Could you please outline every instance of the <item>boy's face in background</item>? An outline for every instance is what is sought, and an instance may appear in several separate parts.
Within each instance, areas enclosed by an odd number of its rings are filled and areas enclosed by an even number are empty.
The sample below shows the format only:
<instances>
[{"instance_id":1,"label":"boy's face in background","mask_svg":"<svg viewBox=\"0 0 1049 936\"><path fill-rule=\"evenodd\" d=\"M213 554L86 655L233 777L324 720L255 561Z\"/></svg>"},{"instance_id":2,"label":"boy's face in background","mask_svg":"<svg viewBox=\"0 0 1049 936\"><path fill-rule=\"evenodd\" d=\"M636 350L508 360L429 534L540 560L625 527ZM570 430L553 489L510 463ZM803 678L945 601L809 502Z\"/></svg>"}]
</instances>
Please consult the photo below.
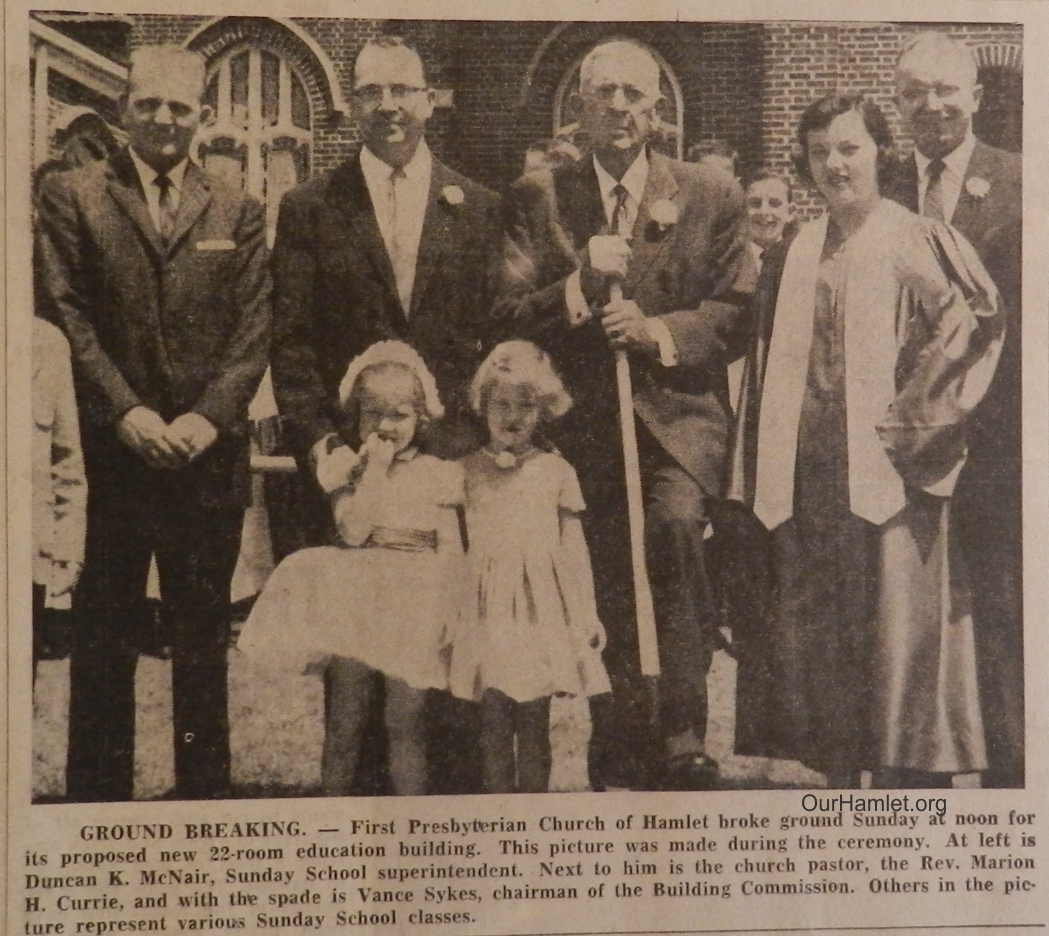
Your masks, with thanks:
<instances>
[{"instance_id":1,"label":"boy's face in background","mask_svg":"<svg viewBox=\"0 0 1049 936\"><path fill-rule=\"evenodd\" d=\"M749 185L746 191L747 219L747 232L749 239L762 248L767 248L778 242L782 237L785 228L793 216L793 210L786 182L775 178L767 178L755 181Z\"/></svg>"}]
</instances>

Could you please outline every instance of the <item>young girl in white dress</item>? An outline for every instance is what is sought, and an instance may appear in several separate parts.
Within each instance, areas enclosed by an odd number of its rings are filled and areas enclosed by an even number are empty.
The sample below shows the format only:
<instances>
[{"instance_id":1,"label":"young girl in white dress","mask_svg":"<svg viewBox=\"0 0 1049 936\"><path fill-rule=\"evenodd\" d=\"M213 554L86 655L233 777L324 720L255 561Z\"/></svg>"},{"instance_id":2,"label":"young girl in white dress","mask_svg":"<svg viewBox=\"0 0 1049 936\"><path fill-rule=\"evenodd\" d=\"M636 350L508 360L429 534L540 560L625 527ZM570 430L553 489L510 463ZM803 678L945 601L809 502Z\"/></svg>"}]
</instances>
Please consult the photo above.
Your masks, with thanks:
<instances>
[{"instance_id":1,"label":"young girl in white dress","mask_svg":"<svg viewBox=\"0 0 1049 936\"><path fill-rule=\"evenodd\" d=\"M447 687L446 630L456 608L457 583L461 582L462 542L456 507L464 498L461 466L418 452L419 431L443 413L434 380L417 353L401 341L380 341L351 363L339 390L347 425L357 428L350 441L357 450L330 501L342 545L304 549L289 556L277 567L255 604L237 646L264 665L300 672L306 667L327 666L327 691L322 783L327 795L347 794L353 781L376 670L385 677L385 723L388 735L390 774L394 791L401 796L426 793L427 775L422 716L426 690Z\"/></svg>"},{"instance_id":2,"label":"young girl in white dress","mask_svg":"<svg viewBox=\"0 0 1049 936\"><path fill-rule=\"evenodd\" d=\"M483 363L471 386L471 405L487 424L489 445L465 458L468 565L467 586L453 637L450 682L454 695L480 700L482 711L482 749L487 792L546 792L551 764L549 729L550 698L555 694L589 696L611 691L600 654L605 634L597 616L590 562L579 516L584 504L575 471L558 453L540 448L533 437L543 421L562 416L572 403L546 354L529 341L510 341L497 346Z\"/></svg>"}]
</instances>

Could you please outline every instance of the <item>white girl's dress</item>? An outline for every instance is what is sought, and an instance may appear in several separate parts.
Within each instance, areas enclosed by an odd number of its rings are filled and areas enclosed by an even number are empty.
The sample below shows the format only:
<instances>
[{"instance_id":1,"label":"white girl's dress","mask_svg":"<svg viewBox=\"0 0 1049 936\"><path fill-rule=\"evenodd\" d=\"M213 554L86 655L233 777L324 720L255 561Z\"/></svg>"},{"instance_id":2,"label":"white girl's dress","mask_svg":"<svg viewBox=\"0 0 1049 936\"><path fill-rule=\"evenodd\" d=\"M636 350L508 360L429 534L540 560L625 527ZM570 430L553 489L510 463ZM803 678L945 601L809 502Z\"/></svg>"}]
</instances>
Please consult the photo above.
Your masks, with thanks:
<instances>
[{"instance_id":1,"label":"white girl's dress","mask_svg":"<svg viewBox=\"0 0 1049 936\"><path fill-rule=\"evenodd\" d=\"M559 454L540 452L509 468L500 467L486 449L464 458L467 529L469 545L466 587L452 641L450 685L454 695L478 700L486 689L496 689L520 703L559 693L589 696L611 691L600 653L605 635L597 615L589 556L578 515L585 507L574 469Z\"/></svg>"},{"instance_id":2,"label":"white girl's dress","mask_svg":"<svg viewBox=\"0 0 1049 936\"><path fill-rule=\"evenodd\" d=\"M454 617L462 578L462 542L456 506L463 502L462 466L419 453L409 460L393 462L386 480L386 487L371 535L360 547L325 546L301 550L282 560L259 596L238 641L238 648L262 666L298 673L308 664L321 662L333 655L351 658L418 689L447 688L447 630Z\"/></svg>"}]
</instances>

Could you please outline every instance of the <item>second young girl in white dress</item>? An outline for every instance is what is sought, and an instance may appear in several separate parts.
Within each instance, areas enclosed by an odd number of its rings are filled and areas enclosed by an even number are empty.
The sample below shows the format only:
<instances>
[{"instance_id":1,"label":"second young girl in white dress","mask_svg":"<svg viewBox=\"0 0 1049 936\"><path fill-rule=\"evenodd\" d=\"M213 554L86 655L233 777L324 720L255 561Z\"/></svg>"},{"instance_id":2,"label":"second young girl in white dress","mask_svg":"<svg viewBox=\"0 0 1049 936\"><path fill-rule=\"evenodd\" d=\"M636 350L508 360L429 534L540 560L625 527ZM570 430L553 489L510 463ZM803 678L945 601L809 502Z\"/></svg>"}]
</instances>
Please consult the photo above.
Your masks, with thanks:
<instances>
[{"instance_id":1,"label":"second young girl in white dress","mask_svg":"<svg viewBox=\"0 0 1049 936\"><path fill-rule=\"evenodd\" d=\"M533 438L542 421L561 417L572 403L546 354L529 341L510 341L496 347L481 367L471 387L471 405L487 424L489 445L465 459L467 532L469 544L467 586L453 636L450 683L453 694L481 701L484 774L487 792L546 792L551 762L549 731L550 698L555 694L590 696L611 691L600 654L605 634L597 616L589 556L579 516L584 504L575 471L558 453L540 448Z\"/></svg>"}]
</instances>

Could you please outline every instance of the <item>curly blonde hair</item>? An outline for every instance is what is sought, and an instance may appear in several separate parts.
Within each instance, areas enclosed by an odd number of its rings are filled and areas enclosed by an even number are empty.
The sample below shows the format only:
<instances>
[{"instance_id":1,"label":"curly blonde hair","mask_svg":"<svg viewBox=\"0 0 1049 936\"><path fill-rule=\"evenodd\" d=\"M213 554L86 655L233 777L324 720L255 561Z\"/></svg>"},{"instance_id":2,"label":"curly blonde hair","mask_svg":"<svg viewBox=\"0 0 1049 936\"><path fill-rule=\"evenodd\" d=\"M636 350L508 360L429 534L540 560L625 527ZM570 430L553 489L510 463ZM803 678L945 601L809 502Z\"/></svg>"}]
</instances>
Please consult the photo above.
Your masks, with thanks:
<instances>
[{"instance_id":1,"label":"curly blonde hair","mask_svg":"<svg viewBox=\"0 0 1049 936\"><path fill-rule=\"evenodd\" d=\"M497 345L481 365L471 384L470 393L470 404L475 413L483 418L491 388L498 383L514 386L525 386L533 391L542 409L543 417L549 421L564 415L571 406L572 402L548 354L532 342L524 340L510 340Z\"/></svg>"}]
</instances>

